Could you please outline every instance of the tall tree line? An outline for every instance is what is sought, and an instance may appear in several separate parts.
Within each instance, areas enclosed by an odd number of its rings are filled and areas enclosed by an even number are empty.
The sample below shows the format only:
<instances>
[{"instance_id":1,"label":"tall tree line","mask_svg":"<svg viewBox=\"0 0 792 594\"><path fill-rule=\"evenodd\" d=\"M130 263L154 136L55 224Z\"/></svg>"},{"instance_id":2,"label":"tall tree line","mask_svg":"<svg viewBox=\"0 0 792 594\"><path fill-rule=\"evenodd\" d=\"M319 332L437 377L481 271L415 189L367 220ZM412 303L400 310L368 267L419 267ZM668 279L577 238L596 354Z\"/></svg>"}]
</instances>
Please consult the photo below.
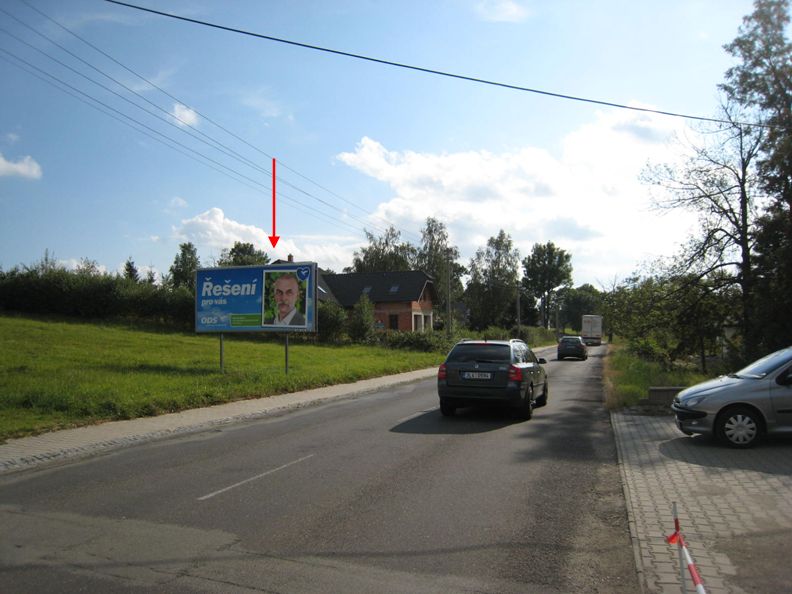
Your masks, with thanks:
<instances>
[{"instance_id":1,"label":"tall tree line","mask_svg":"<svg viewBox=\"0 0 792 594\"><path fill-rule=\"evenodd\" d=\"M677 166L657 165L648 169L644 179L663 191L655 203L661 209L687 209L698 214L701 230L691 236L679 254L651 269L648 274L638 275L611 289L604 302L620 332L642 351L667 362L693 353L699 355L702 367L706 367L706 352L725 339L738 359L745 361L792 343L792 244L792 46L787 37L790 16L788 0L755 0L753 12L745 17L735 40L723 47L738 62L725 73L722 91L721 125L703 130L694 144L686 146L688 160Z\"/></svg>"}]
</instances>

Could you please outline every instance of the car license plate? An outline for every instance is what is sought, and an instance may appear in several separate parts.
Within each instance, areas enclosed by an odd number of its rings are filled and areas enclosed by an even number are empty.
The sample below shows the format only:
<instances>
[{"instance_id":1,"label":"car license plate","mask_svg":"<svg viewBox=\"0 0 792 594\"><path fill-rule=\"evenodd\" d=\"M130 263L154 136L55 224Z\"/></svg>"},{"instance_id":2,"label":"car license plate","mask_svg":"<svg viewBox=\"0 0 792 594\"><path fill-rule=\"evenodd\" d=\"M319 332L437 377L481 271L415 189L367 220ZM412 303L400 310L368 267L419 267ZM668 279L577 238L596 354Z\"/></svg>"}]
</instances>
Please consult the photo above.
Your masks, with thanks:
<instances>
[{"instance_id":1,"label":"car license plate","mask_svg":"<svg viewBox=\"0 0 792 594\"><path fill-rule=\"evenodd\" d=\"M463 372L463 379L480 380L491 380L491 372Z\"/></svg>"}]
</instances>

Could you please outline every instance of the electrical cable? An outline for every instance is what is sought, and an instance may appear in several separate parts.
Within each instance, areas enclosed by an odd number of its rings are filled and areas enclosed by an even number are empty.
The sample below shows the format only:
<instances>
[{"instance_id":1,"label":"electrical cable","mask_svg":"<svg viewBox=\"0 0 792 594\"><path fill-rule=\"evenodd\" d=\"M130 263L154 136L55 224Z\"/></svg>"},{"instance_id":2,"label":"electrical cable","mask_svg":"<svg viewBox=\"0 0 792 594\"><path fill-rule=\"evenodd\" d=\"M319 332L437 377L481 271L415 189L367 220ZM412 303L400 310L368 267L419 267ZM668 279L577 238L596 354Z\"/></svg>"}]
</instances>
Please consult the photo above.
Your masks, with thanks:
<instances>
[{"instance_id":1,"label":"electrical cable","mask_svg":"<svg viewBox=\"0 0 792 594\"><path fill-rule=\"evenodd\" d=\"M260 149L180 99L125 65L103 50L77 34L25 0L17 0L32 10L48 20L86 45L173 100L187 107L200 117L221 130L259 153L273 159L272 155ZM36 30L0 8L0 10L38 35L46 39L85 64L168 115L172 117L176 117L147 99L129 87L98 69L42 33ZM388 225L393 226L391 222L377 215L366 210L355 203L334 192L279 160L280 165L295 174L335 197L359 210L370 217L378 218ZM200 131L187 122L176 118L185 125L229 150L249 164L254 163L238 153ZM328 203L283 178L282 183L333 208L337 207ZM349 215L354 219L383 233L385 229L369 222L365 222ZM269 172L256 165L250 165L256 168L271 176ZM417 235L401 230L405 234L417 236Z\"/></svg>"},{"instance_id":2,"label":"electrical cable","mask_svg":"<svg viewBox=\"0 0 792 594\"><path fill-rule=\"evenodd\" d=\"M4 28L0 27L0 31L44 56L133 106L156 118L179 131L208 146L242 162L254 169L271 177L271 172L220 142L205 134L193 126L152 102L121 82L102 71L45 35L37 31L0 7L0 11L89 67L154 107L168 117L164 118L127 98L103 84L80 72L44 51L23 40ZM286 185L331 208L336 208L334 205L308 192L286 180L280 180L282 184ZM371 226L381 232L385 230L360 219L353 215L347 213L348 217L365 226ZM179 126L171 120L176 119L185 126ZM187 128L197 133L202 137L190 132Z\"/></svg>"},{"instance_id":3,"label":"electrical cable","mask_svg":"<svg viewBox=\"0 0 792 594\"><path fill-rule=\"evenodd\" d=\"M765 123L731 122L720 119L626 105L609 101L599 100L548 91L447 72L353 53L275 37L177 15L139 6L116 0L105 0L106 2L157 15L229 32L312 50L404 69L486 85L547 96L555 98L641 112L693 120L716 123L768 128L773 125Z\"/></svg>"},{"instance_id":4,"label":"electrical cable","mask_svg":"<svg viewBox=\"0 0 792 594\"><path fill-rule=\"evenodd\" d=\"M62 86L52 85L60 90L65 91L64 87L70 90L69 94L87 103L75 93L105 108L97 110L129 125L134 129L183 154L257 191L263 189L268 190L267 186L183 144L103 102L23 59L4 48L0 46L0 53L6 54L31 69L40 73L56 82ZM312 216L322 218L336 224L341 224L359 233L359 228L333 216L304 204L287 194L279 193L282 198ZM201 158L199 159L191 156L182 150L176 148L171 144L175 144L183 149ZM28 70L29 73L46 82L48 81ZM146 130L145 131L129 123L130 121ZM125 122L121 118L129 121ZM93 107L97 107L89 103Z\"/></svg>"}]
</instances>

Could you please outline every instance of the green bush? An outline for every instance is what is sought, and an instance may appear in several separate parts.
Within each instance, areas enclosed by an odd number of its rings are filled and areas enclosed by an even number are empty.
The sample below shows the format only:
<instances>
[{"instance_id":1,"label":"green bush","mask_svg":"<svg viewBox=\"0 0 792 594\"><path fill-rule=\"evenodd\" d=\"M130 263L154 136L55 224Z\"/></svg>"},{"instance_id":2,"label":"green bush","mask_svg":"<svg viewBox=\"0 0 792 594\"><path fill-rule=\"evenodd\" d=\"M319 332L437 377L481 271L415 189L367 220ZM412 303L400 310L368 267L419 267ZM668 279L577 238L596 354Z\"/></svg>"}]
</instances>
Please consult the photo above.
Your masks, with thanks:
<instances>
[{"instance_id":1,"label":"green bush","mask_svg":"<svg viewBox=\"0 0 792 594\"><path fill-rule=\"evenodd\" d=\"M53 265L41 265L23 270L15 268L0 275L0 310L49 315L59 315L89 319L114 319L123 318L169 324L183 329L194 326L195 301L193 292L185 288L171 288L144 283L138 283L117 275L101 274L93 270L70 271Z\"/></svg>"},{"instance_id":2,"label":"green bush","mask_svg":"<svg viewBox=\"0 0 792 594\"><path fill-rule=\"evenodd\" d=\"M447 352L454 343L453 339L447 338L445 334L440 332L420 332L398 331L389 331L381 333L380 338L382 345L391 348L407 349L424 352Z\"/></svg>"},{"instance_id":3,"label":"green bush","mask_svg":"<svg viewBox=\"0 0 792 594\"><path fill-rule=\"evenodd\" d=\"M365 344L374 342L376 338L375 329L374 306L364 293L355 305L348 319L347 326L347 331L351 340L358 343Z\"/></svg>"},{"instance_id":4,"label":"green bush","mask_svg":"<svg viewBox=\"0 0 792 594\"><path fill-rule=\"evenodd\" d=\"M344 341L345 334L344 332L347 319L346 313L342 306L331 302L320 302L318 308L318 324L319 330L318 339L320 342L337 344Z\"/></svg>"}]
</instances>

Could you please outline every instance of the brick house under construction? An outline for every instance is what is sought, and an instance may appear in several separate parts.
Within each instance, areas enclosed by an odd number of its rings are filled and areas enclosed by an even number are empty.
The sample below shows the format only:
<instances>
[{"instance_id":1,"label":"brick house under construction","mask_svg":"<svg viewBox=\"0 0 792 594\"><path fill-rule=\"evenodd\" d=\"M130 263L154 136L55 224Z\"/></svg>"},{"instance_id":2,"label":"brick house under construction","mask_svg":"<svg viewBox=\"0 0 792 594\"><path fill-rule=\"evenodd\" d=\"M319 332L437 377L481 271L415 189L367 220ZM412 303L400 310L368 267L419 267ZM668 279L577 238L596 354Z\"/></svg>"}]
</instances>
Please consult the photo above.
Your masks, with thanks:
<instances>
[{"instance_id":1,"label":"brick house under construction","mask_svg":"<svg viewBox=\"0 0 792 594\"><path fill-rule=\"evenodd\" d=\"M421 271L353 273L335 274L320 273L319 288L319 300L336 302L347 310L351 309L365 293L374 306L375 322L378 328L405 331L430 331L433 327L433 304L437 299L433 278Z\"/></svg>"}]
</instances>

